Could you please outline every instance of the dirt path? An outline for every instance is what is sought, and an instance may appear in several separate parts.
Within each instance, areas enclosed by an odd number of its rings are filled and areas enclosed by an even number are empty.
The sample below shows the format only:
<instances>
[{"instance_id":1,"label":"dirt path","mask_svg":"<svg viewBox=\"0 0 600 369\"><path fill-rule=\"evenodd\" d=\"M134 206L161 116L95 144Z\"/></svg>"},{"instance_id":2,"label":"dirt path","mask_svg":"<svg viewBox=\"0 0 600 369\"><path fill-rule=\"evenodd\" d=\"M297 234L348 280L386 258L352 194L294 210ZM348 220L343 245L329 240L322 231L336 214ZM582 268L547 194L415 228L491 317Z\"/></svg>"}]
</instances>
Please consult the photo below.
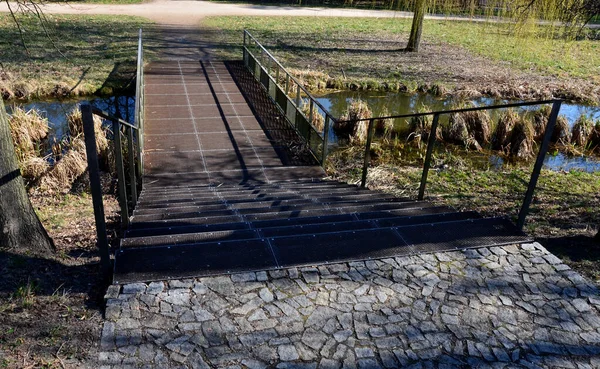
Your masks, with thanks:
<instances>
[{"instance_id":1,"label":"dirt path","mask_svg":"<svg viewBox=\"0 0 600 369\"><path fill-rule=\"evenodd\" d=\"M255 5L251 4L229 4L206 1L189 1L157 0L138 4L123 5L107 4L87 4L71 3L67 4L47 3L41 6L44 12L48 14L98 14L142 16L161 24L184 25L197 25L202 18L209 16L244 15L267 16L311 16L344 17L409 17L413 14L408 12L371 10L315 8ZM8 6L3 2L0 6L0 12L8 12Z\"/></svg>"}]
</instances>

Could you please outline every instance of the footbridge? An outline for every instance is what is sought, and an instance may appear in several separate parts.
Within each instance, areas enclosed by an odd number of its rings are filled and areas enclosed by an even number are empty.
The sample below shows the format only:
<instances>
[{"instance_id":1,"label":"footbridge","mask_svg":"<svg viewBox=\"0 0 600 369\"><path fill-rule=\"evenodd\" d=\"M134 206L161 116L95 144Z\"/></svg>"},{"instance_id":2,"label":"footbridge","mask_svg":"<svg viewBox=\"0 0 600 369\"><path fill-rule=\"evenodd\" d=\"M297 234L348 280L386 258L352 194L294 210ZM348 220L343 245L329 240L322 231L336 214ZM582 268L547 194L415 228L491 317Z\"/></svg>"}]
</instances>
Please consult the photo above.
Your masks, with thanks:
<instances>
[{"instance_id":1,"label":"footbridge","mask_svg":"<svg viewBox=\"0 0 600 369\"><path fill-rule=\"evenodd\" d=\"M103 264L116 284L214 275L327 264L336 262L382 259L415 254L514 244L532 241L520 229L533 194L543 155L538 158L517 226L506 218L485 218L475 211L460 211L423 200L432 149L428 147L419 193L413 198L401 198L365 187L375 120L369 118L362 184L354 185L328 179L323 167L331 147L330 132L336 119L249 33L245 31L242 60L230 62L216 61L154 61L144 65L141 32L139 48L136 123L129 124L90 107L83 107L87 142L94 142L90 123L94 114L113 120L115 151L124 234L112 266L104 232L102 207L94 155L88 155ZM529 104L553 104L550 132L561 102L546 101ZM451 112L420 113L433 116L432 133L437 129L438 117ZM432 146L436 136L431 134L428 144Z\"/></svg>"}]
</instances>

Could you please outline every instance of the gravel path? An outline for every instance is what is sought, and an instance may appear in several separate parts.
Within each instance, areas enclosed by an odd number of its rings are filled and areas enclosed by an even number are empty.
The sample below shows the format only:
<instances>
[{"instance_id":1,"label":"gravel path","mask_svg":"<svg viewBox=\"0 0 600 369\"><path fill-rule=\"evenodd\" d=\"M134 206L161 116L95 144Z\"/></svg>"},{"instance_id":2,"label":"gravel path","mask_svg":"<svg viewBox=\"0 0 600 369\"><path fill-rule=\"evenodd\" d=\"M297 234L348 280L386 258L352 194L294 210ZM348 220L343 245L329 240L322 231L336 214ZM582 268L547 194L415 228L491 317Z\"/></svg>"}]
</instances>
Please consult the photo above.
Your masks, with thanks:
<instances>
[{"instance_id":1,"label":"gravel path","mask_svg":"<svg viewBox=\"0 0 600 369\"><path fill-rule=\"evenodd\" d=\"M158 0L135 4L122 5L110 4L92 4L70 3L66 4L54 3L43 3L40 8L47 14L100 14L141 16L152 20L160 24L187 25L198 25L201 19L207 16L247 15L264 16L312 16L347 17L411 17L413 13L394 11L368 10L353 9L296 7L222 3L206 1L172 0ZM0 5L0 12L8 12L8 6L3 1Z\"/></svg>"},{"instance_id":2,"label":"gravel path","mask_svg":"<svg viewBox=\"0 0 600 369\"><path fill-rule=\"evenodd\" d=\"M292 269L195 279L113 286L108 290L106 317L101 344L100 363L102 369L130 367L157 368L370 368L457 368L461 367L496 368L600 368L600 297L596 288L537 243L370 261L326 265L313 268Z\"/></svg>"}]
</instances>

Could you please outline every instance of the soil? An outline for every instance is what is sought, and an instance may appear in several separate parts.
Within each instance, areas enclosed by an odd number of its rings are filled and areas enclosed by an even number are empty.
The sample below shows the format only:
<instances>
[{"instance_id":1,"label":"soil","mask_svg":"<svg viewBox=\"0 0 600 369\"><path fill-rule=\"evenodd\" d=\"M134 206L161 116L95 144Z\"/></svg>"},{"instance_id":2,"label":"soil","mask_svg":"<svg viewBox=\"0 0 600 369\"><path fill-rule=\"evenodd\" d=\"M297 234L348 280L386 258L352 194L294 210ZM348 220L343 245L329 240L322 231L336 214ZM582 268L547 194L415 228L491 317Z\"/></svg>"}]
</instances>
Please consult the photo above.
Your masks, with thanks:
<instances>
[{"instance_id":1,"label":"soil","mask_svg":"<svg viewBox=\"0 0 600 369\"><path fill-rule=\"evenodd\" d=\"M577 103L600 104L600 85L598 80L569 77L560 77L517 69L508 62L496 61L475 55L465 49L424 37L418 53L403 52L409 35L390 35L365 37L364 34L352 34L352 32L325 40L317 40L318 35L279 32L275 34L256 35L288 67L300 70L299 76L314 89L320 85L330 88L343 79L345 88L362 89L360 81L366 78L379 81L389 80L392 74L404 80L414 82L418 91L428 91L442 95L449 93L466 97L488 96L496 98L534 100L560 98ZM218 49L226 36L217 34L214 48ZM313 71L324 71L321 76Z\"/></svg>"},{"instance_id":2,"label":"soil","mask_svg":"<svg viewBox=\"0 0 600 369\"><path fill-rule=\"evenodd\" d=\"M0 249L0 368L95 368L102 322L103 296L106 287L99 273L99 258L95 244L95 226L90 196L85 194L51 195L45 194L31 194L31 201L57 247L57 254L47 256L29 254L26 249ZM109 231L113 242L118 230L118 204L113 195L106 195L104 201Z\"/></svg>"}]
</instances>

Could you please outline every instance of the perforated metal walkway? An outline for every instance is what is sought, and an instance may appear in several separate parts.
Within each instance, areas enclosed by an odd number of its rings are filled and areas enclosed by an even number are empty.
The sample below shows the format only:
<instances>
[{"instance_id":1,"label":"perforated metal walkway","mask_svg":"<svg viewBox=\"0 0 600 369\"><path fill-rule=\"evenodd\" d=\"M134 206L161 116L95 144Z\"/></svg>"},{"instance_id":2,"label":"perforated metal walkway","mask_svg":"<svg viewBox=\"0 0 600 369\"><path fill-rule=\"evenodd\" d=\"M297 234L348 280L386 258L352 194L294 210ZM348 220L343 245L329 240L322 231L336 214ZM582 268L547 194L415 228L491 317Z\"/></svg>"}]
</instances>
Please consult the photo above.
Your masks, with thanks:
<instances>
[{"instance_id":1,"label":"perforated metal walkway","mask_svg":"<svg viewBox=\"0 0 600 369\"><path fill-rule=\"evenodd\" d=\"M475 212L457 212L450 208L425 202L397 198L387 194L333 181L323 180L324 173L307 151L302 149L301 140L277 109L259 83L239 64L180 62L152 63L146 70L145 143L145 167L144 188L116 258L114 283L123 283L209 275L356 260L374 259L429 252L521 243L532 240L504 218L483 219Z\"/></svg>"},{"instance_id":2,"label":"perforated metal walkway","mask_svg":"<svg viewBox=\"0 0 600 369\"><path fill-rule=\"evenodd\" d=\"M161 185L184 185L188 183L233 183L250 180L264 182L300 178L322 177L324 173L318 166L296 166L292 157L286 151L281 139L295 137L293 130L284 125L265 127L259 122L233 78L227 66L222 62L174 62L153 63L146 68L145 145L145 163L146 183Z\"/></svg>"}]
</instances>

